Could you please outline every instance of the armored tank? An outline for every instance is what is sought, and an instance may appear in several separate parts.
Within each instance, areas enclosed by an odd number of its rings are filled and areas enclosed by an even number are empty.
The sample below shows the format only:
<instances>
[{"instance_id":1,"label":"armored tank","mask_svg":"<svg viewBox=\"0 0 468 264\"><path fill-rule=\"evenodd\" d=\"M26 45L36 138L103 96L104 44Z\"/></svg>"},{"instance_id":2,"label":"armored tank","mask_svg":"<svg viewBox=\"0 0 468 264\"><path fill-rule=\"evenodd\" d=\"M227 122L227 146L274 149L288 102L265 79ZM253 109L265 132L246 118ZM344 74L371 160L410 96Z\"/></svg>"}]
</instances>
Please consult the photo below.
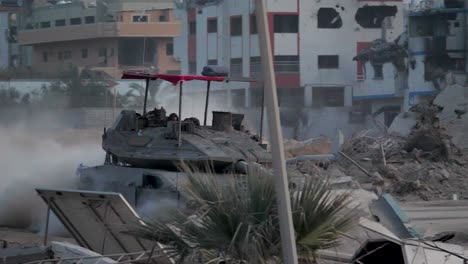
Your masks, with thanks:
<instances>
[{"instance_id":1,"label":"armored tank","mask_svg":"<svg viewBox=\"0 0 468 264\"><path fill-rule=\"evenodd\" d=\"M123 75L123 79L145 79L147 84L143 110L141 114L135 111L125 110L120 113L112 127L105 129L102 138L102 146L106 153L105 165L95 167L80 167L78 171L80 176L80 189L99 191L121 192L131 204L138 206L141 201L148 201L151 197L160 199L169 196L180 195L177 188L183 183L185 175L177 170L181 162L194 166L209 166L222 176L223 172L235 170L240 173L245 172L247 163L268 164L271 160L271 156L259 142L257 138L245 131L242 124L244 115L227 112L213 112L212 126L206 125L207 111L209 102L210 82L218 82L227 81L227 77L213 76L194 76L166 75L162 74L152 75L142 73L128 72ZM162 79L179 86L179 113L168 114L164 107L156 108L150 111L146 111L146 105L149 80ZM192 80L207 81L207 85L204 120L202 124L196 117L181 117L183 90L183 83Z\"/></svg>"}]
</instances>

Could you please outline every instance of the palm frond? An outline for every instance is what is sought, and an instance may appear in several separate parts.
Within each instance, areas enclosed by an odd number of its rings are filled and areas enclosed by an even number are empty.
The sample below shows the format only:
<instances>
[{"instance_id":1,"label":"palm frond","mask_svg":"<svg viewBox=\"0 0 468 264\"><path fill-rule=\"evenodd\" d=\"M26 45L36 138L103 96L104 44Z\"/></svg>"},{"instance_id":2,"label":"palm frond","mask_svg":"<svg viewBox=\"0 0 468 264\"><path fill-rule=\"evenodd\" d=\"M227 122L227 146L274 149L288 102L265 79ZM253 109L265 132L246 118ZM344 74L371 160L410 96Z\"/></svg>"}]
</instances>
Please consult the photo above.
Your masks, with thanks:
<instances>
[{"instance_id":1,"label":"palm frond","mask_svg":"<svg viewBox=\"0 0 468 264\"><path fill-rule=\"evenodd\" d=\"M264 169L249 165L249 171L247 175L226 175L222 177L215 174L209 166L202 170L182 164L181 168L187 174L188 180L185 190L189 200L193 200L195 207L194 211L190 216L186 213L174 211L167 214L165 219L147 220L143 227L138 228L136 235L171 246L177 253L181 263L205 263L219 259L228 259L234 263L270 263L275 259L281 256L281 249L277 203L273 176ZM293 218L299 252L302 257L311 258L316 250L334 245L339 233L347 230L353 222L354 216L349 209L349 201L347 193L337 195L331 190L327 181L307 179L298 189L290 193L293 212Z\"/></svg>"}]
</instances>

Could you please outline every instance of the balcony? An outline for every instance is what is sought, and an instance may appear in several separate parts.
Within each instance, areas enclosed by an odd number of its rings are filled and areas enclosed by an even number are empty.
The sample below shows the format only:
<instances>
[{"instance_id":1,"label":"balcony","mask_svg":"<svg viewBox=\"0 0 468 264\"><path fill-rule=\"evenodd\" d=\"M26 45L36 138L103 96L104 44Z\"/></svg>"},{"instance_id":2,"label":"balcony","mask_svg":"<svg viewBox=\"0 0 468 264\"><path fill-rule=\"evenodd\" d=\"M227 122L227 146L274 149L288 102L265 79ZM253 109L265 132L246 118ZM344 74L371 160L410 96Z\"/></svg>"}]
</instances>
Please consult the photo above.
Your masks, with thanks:
<instances>
[{"instance_id":1,"label":"balcony","mask_svg":"<svg viewBox=\"0 0 468 264\"><path fill-rule=\"evenodd\" d=\"M110 22L108 23L102 23L78 25L72 25L60 27L54 27L39 29L22 30L18 32L18 40L21 45L30 45L55 42L102 38L129 37L174 37L180 35L181 27L180 22L165 22L143 23Z\"/></svg>"}]
</instances>

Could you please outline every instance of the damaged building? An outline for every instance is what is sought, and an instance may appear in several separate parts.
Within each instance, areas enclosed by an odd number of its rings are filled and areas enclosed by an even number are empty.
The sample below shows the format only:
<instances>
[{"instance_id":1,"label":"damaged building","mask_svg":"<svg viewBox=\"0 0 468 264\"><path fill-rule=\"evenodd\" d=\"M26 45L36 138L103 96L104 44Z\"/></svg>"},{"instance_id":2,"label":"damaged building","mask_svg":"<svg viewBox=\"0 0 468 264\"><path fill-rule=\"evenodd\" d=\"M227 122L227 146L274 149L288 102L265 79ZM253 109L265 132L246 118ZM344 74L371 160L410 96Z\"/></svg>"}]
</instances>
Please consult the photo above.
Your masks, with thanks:
<instances>
[{"instance_id":1,"label":"damaged building","mask_svg":"<svg viewBox=\"0 0 468 264\"><path fill-rule=\"evenodd\" d=\"M24 1L22 13L22 18L18 35L19 43L25 47L31 47L31 61L28 66L35 72L52 73L57 72L71 64L80 67L86 67L105 72L115 78L120 78L123 70L135 69L161 73L179 73L180 69L179 63L174 55L174 49L173 38L180 34L180 22L175 19L173 12L174 5L173 1L128 1L124 0L112 1L105 0L91 1Z\"/></svg>"},{"instance_id":2,"label":"damaged building","mask_svg":"<svg viewBox=\"0 0 468 264\"><path fill-rule=\"evenodd\" d=\"M371 125L370 115L379 111L390 121L400 110L401 98L395 95L400 86L400 79L395 79L394 65L385 63L367 67L367 71L363 70L363 62L352 60L363 49L368 47L374 40L382 38L384 27L385 41L393 42L404 32L404 1L387 1L383 2L338 0L334 1L310 1L270 0L266 2L274 57L274 64L285 137L303 139L327 134L335 143L339 134L349 135L358 130ZM260 74L260 55L254 1L217 1L184 1L178 7L177 13L183 25L176 52L180 55L182 72L191 74L200 73L204 65L221 65L230 69L231 77L254 77ZM241 109L246 113L259 111L262 101L262 90L258 84L232 83L215 87L218 93L223 94L224 104L227 108Z\"/></svg>"}]
</instances>

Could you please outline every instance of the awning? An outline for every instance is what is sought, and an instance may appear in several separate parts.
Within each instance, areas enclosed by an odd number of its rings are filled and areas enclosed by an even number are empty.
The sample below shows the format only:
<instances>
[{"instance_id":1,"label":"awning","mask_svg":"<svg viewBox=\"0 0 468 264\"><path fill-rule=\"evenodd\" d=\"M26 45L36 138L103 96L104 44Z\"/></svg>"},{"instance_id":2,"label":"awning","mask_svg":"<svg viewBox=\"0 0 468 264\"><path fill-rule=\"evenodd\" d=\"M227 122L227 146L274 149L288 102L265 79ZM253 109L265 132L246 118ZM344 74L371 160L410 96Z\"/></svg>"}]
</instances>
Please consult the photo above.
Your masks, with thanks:
<instances>
[{"instance_id":1,"label":"awning","mask_svg":"<svg viewBox=\"0 0 468 264\"><path fill-rule=\"evenodd\" d=\"M224 77L211 77L207 76L189 75L180 75L158 74L149 74L141 72L124 72L122 79L147 79L154 80L161 79L170 82L174 85L182 81L183 82L195 80L203 81L207 81L222 82L226 80Z\"/></svg>"}]
</instances>

